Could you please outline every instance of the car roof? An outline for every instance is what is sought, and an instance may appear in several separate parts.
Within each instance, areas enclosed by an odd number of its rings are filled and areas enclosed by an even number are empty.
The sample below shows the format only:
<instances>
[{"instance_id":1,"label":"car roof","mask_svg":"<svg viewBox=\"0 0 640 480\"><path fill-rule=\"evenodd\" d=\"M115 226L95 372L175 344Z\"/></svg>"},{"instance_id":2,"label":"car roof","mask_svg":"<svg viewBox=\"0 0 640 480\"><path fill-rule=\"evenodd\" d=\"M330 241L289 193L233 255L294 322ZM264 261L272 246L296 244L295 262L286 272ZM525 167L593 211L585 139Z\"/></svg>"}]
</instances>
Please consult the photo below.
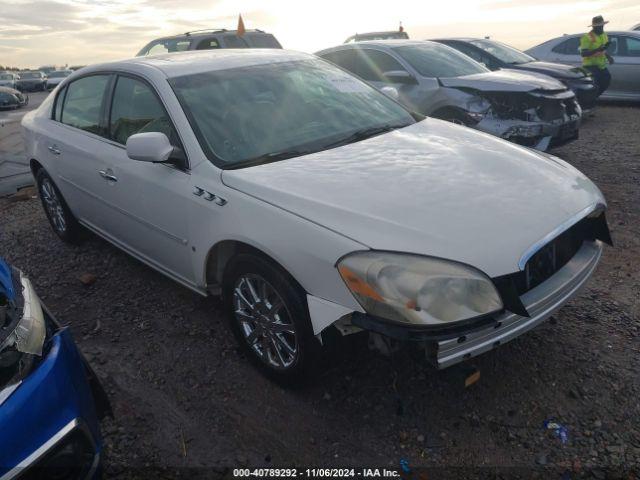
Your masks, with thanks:
<instances>
[{"instance_id":1,"label":"car roof","mask_svg":"<svg viewBox=\"0 0 640 480\"><path fill-rule=\"evenodd\" d=\"M146 67L151 67L162 72L169 78L198 73L274 63L303 60L315 58L313 55L295 51L280 49L220 49L187 51L140 57L135 57L130 59L93 65L81 69L81 75L91 72L109 70L129 70L134 71Z\"/></svg>"},{"instance_id":2,"label":"car roof","mask_svg":"<svg viewBox=\"0 0 640 480\"><path fill-rule=\"evenodd\" d=\"M451 48L433 41L427 40L396 39L395 39L390 39L386 40L373 40L361 41L353 43L347 43L324 49L316 52L316 56L335 51L350 49L361 49L368 46L381 47L385 49L389 49L400 46L432 44L436 44L441 47L446 48Z\"/></svg>"},{"instance_id":3,"label":"car roof","mask_svg":"<svg viewBox=\"0 0 640 480\"><path fill-rule=\"evenodd\" d=\"M149 43L158 41L184 38L186 37L193 38L205 36L209 36L223 34L223 35L232 34L237 34L237 30L217 29L207 29L203 30L199 30L187 32L182 33L163 37L159 37L152 40ZM271 33L268 33L258 29L252 29L250 30L245 30L245 34L272 35Z\"/></svg>"},{"instance_id":4,"label":"car roof","mask_svg":"<svg viewBox=\"0 0 640 480\"><path fill-rule=\"evenodd\" d=\"M465 42L477 40L483 40L496 41L492 39L485 39L474 37L446 37L444 38L438 38L430 39L428 40L436 42L449 40L452 41L463 41Z\"/></svg>"},{"instance_id":5,"label":"car roof","mask_svg":"<svg viewBox=\"0 0 640 480\"><path fill-rule=\"evenodd\" d=\"M636 37L640 37L640 31L629 31L623 30L613 31L605 30L605 33L609 35L613 34L614 35L628 35ZM556 37L551 40L556 40L584 35L587 31L582 33L567 34L560 36Z\"/></svg>"}]
</instances>

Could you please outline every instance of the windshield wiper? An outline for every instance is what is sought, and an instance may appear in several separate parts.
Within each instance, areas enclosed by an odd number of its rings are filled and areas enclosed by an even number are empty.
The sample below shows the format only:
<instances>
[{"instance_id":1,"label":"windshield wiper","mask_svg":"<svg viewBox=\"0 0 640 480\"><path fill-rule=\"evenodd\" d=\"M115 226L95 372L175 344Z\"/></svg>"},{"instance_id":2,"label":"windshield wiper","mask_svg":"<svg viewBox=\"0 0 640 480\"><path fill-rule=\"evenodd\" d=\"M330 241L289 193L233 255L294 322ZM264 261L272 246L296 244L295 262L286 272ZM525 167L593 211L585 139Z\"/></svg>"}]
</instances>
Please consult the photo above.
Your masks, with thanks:
<instances>
[{"instance_id":1,"label":"windshield wiper","mask_svg":"<svg viewBox=\"0 0 640 480\"><path fill-rule=\"evenodd\" d=\"M276 152L264 154L259 156L230 165L227 169L236 169L265 164L278 161L313 153L313 150L286 150L284 151Z\"/></svg>"},{"instance_id":2,"label":"windshield wiper","mask_svg":"<svg viewBox=\"0 0 640 480\"><path fill-rule=\"evenodd\" d=\"M330 144L324 146L325 149L337 147L364 140L390 131L408 126L410 124L394 125L387 124L358 130L346 137Z\"/></svg>"}]
</instances>

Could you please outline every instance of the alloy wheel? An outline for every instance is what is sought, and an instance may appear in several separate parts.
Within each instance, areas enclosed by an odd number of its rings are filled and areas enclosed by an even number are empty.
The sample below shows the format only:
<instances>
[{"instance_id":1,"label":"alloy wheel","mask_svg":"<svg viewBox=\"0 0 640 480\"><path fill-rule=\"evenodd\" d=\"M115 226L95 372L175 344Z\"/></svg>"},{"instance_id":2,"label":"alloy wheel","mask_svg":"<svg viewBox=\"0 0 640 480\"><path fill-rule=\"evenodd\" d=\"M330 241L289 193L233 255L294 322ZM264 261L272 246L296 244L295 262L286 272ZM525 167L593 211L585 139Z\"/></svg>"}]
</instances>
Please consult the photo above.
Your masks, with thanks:
<instances>
[{"instance_id":1,"label":"alloy wheel","mask_svg":"<svg viewBox=\"0 0 640 480\"><path fill-rule=\"evenodd\" d=\"M45 207L47 210L53 226L59 233L63 233L66 231L67 225L65 214L62 204L53 185L49 179L45 178L41 184L41 192Z\"/></svg>"},{"instance_id":2,"label":"alloy wheel","mask_svg":"<svg viewBox=\"0 0 640 480\"><path fill-rule=\"evenodd\" d=\"M294 365L298 357L299 349L298 337L295 326L288 309L279 293L261 276L254 274L243 274L236 281L233 292L234 315L244 339L258 358L270 367L279 370L285 370Z\"/></svg>"}]
</instances>

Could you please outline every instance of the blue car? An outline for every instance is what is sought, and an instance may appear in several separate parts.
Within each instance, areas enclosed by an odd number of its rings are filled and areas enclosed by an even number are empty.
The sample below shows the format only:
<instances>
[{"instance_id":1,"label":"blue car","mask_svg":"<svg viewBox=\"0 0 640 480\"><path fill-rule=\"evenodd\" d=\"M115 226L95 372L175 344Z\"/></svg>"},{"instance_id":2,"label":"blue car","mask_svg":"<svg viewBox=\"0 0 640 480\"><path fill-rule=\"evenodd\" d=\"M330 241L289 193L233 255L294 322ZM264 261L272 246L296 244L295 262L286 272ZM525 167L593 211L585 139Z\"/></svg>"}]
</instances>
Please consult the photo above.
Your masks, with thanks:
<instances>
[{"instance_id":1,"label":"blue car","mask_svg":"<svg viewBox=\"0 0 640 480\"><path fill-rule=\"evenodd\" d=\"M96 478L100 473L102 442L99 429L99 419L111 413L109 401L96 376L74 343L69 329L61 327L38 298L29 280L19 270L12 268L0 258L0 480L19 478L54 478L75 479Z\"/></svg>"}]
</instances>

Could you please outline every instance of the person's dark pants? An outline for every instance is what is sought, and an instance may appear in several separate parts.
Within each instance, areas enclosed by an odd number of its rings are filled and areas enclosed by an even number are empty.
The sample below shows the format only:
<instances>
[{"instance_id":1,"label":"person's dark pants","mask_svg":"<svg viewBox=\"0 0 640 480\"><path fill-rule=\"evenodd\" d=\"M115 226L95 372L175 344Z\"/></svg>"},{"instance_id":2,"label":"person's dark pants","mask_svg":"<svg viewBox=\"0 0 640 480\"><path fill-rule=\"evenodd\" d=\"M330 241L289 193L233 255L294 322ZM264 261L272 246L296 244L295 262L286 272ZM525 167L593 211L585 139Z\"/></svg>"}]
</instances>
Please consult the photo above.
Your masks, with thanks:
<instances>
[{"instance_id":1,"label":"person's dark pants","mask_svg":"<svg viewBox=\"0 0 640 480\"><path fill-rule=\"evenodd\" d=\"M598 88L598 96L600 96L609 86L611 82L611 74L607 68L601 69L595 66L588 66L584 68L586 68L593 76L596 84Z\"/></svg>"}]
</instances>

